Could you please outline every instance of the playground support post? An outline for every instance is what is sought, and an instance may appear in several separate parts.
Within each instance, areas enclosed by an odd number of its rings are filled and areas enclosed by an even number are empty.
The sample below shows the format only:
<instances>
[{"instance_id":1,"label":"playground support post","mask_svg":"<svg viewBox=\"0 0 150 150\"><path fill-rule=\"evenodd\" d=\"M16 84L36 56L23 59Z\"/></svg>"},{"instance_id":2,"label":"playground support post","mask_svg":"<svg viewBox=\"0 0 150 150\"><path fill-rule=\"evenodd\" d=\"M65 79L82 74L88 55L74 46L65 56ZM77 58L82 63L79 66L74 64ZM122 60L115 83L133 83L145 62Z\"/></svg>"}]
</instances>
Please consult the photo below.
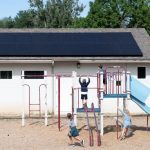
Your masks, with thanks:
<instances>
[{"instance_id":1,"label":"playground support post","mask_svg":"<svg viewBox=\"0 0 150 150\"><path fill-rule=\"evenodd\" d=\"M126 79L127 85L127 92L126 90L127 94L127 99L130 99L130 92L131 94L130 85L130 72L127 72L127 81Z\"/></svg>"},{"instance_id":2,"label":"playground support post","mask_svg":"<svg viewBox=\"0 0 150 150\"><path fill-rule=\"evenodd\" d=\"M25 106L24 97L24 87L22 87L22 97L23 95L22 100L22 126L25 126L25 111L24 104ZM22 81L22 86L24 86L24 77L21 77ZM21 75L24 75L24 71L23 72L22 70Z\"/></svg>"},{"instance_id":3,"label":"playground support post","mask_svg":"<svg viewBox=\"0 0 150 150\"><path fill-rule=\"evenodd\" d=\"M100 93L100 71L98 71L97 76L97 94L98 100L98 104L99 110L101 106ZM98 128L99 132L100 130L100 126L101 124L100 121L101 123L100 119L101 121L100 116L100 112L98 112L98 126L97 124ZM99 69L100 69L100 68L99 67Z\"/></svg>"},{"instance_id":4,"label":"playground support post","mask_svg":"<svg viewBox=\"0 0 150 150\"><path fill-rule=\"evenodd\" d=\"M60 132L60 76L58 76L58 128Z\"/></svg>"},{"instance_id":5,"label":"playground support post","mask_svg":"<svg viewBox=\"0 0 150 150\"><path fill-rule=\"evenodd\" d=\"M99 116L100 124L99 123L98 127L101 132L101 136L103 136L104 131L103 130L103 114L102 110L103 112L101 104L101 100L103 100L104 89L103 84L103 76L104 74L102 70L100 70L100 91L99 104L100 112L101 112Z\"/></svg>"},{"instance_id":6,"label":"playground support post","mask_svg":"<svg viewBox=\"0 0 150 150\"><path fill-rule=\"evenodd\" d=\"M100 71L100 100L103 100L104 89L103 82L103 74L104 76L103 71Z\"/></svg>"},{"instance_id":7,"label":"playground support post","mask_svg":"<svg viewBox=\"0 0 150 150\"><path fill-rule=\"evenodd\" d=\"M119 135L119 128L118 125L119 127L118 120L119 110L118 112L119 104L119 97L117 97L117 140L119 137L118 133ZM119 94L119 84L116 85L117 91L118 96ZM119 81L119 69L118 67L117 75L118 79L117 77L117 81ZM118 88L117 89L117 87L118 87Z\"/></svg>"},{"instance_id":8,"label":"playground support post","mask_svg":"<svg viewBox=\"0 0 150 150\"><path fill-rule=\"evenodd\" d=\"M103 124L104 120L104 117L102 113L100 116L101 124L100 125L101 131L101 135L102 137L104 133L104 129L103 131L104 127L104 122Z\"/></svg>"},{"instance_id":9,"label":"playground support post","mask_svg":"<svg viewBox=\"0 0 150 150\"><path fill-rule=\"evenodd\" d=\"M149 126L148 128L149 120L149 114L147 114L147 132L148 130Z\"/></svg>"},{"instance_id":10,"label":"playground support post","mask_svg":"<svg viewBox=\"0 0 150 150\"><path fill-rule=\"evenodd\" d=\"M41 107L40 109L41 105L41 87L44 86L45 88L45 96L44 97L45 103L44 107L45 105L45 110L44 108L45 112L44 118L45 120L45 126L49 125L48 124L48 118L47 111L48 113L47 102L47 84L45 83L46 84L41 84L39 87L39 104L40 116L41 118Z\"/></svg>"},{"instance_id":11,"label":"playground support post","mask_svg":"<svg viewBox=\"0 0 150 150\"><path fill-rule=\"evenodd\" d=\"M75 71L72 71L72 90L73 88L72 95L73 93L72 97L73 95L72 101L73 99L72 103L73 101L73 109L72 107L73 111L74 120L76 127L77 125L77 113L78 101L74 99L74 89L76 84L76 80L77 74Z\"/></svg>"},{"instance_id":12,"label":"playground support post","mask_svg":"<svg viewBox=\"0 0 150 150\"><path fill-rule=\"evenodd\" d=\"M42 84L45 86L45 91L46 89L45 94L45 98L44 96L45 100L45 126L49 125L48 124L48 116L47 111L48 113L47 102L47 78L46 76L45 83L46 84ZM47 71L43 71L46 73L44 73L47 77Z\"/></svg>"}]
</instances>

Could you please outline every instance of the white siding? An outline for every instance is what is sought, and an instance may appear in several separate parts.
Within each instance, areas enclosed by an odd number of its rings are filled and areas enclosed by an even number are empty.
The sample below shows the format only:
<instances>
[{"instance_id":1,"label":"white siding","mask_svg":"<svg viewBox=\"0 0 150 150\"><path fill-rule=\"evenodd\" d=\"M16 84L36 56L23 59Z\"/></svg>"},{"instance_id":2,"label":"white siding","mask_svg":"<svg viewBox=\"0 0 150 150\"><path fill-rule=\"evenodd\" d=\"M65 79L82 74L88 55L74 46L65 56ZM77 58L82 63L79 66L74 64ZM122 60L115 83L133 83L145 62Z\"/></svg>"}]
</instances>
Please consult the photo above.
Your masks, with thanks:
<instances>
[{"instance_id":1,"label":"white siding","mask_svg":"<svg viewBox=\"0 0 150 150\"><path fill-rule=\"evenodd\" d=\"M1 64L0 67L0 72L1 70L3 71L12 70L12 79L0 79L0 103L0 114L3 114L20 115L22 110L22 98L23 100L22 91L22 85L23 83L21 77L21 71L23 70L34 71L41 70L45 70L49 73L47 74L51 74L51 64ZM29 80L24 79L24 84L29 84L31 88L31 101L36 103L39 98L39 89L38 89L40 84L45 83L45 80L43 79L32 79L34 80L27 79ZM50 112L52 109L52 84L51 77L49 77L47 78L48 88L48 106ZM29 101L28 100L28 90L26 86L25 88L25 106L26 114L28 114ZM44 91L41 88L41 92L43 92L43 94L41 94L41 97L43 97ZM43 106L44 102L42 100L42 112L43 110Z\"/></svg>"},{"instance_id":2,"label":"white siding","mask_svg":"<svg viewBox=\"0 0 150 150\"><path fill-rule=\"evenodd\" d=\"M21 70L28 71L39 71L41 70L46 71L49 76L52 72L52 64L19 64L0 64L0 71L12 70L13 78L11 79L0 79L0 115L7 115L5 114L14 115L20 115L22 107L22 85L23 83L21 79ZM54 113L57 114L58 112L58 81L56 77L54 79L54 88L53 85L53 77L47 77L45 82L45 79L32 79L24 80L24 84L29 84L31 88L31 100L34 104L38 101L39 97L39 85L47 82L48 87L47 91L48 101L48 111L51 113L54 109ZM77 68L76 62L55 62L54 67L54 74L72 74L72 71L76 71L79 76L79 74L96 75L97 73L99 64L81 64L81 68ZM61 91L60 95L61 99L61 114L66 114L67 112L71 112L72 100L71 94L72 82L72 78L66 77L61 77ZM149 64L142 65L140 64L132 64L124 66L127 67L127 71L130 71L133 76L137 77L137 67L146 67L146 71L147 75L146 79L139 79L142 83L150 87L150 73ZM116 113L117 99L108 99L102 101L102 109L104 113ZM91 103L94 102L96 108L98 106L98 102L97 93L96 89L89 89L88 94L88 107L90 107ZM131 101L128 101L128 107L132 113L139 114L144 113L136 104ZM25 106L26 114L28 114L28 91L26 86L24 91L25 97ZM90 77L91 81L90 85L89 83L89 88L97 88L97 81L96 77ZM41 90L43 94L41 95L42 99L42 112L44 112L44 86ZM78 100L78 93L76 89L75 96L75 100ZM79 102L81 108L82 104L80 97L80 90L79 93ZM76 88L80 87L77 77ZM119 99L121 108L123 104L122 99ZM118 64L111 64L110 66L116 65Z\"/></svg>"}]
</instances>

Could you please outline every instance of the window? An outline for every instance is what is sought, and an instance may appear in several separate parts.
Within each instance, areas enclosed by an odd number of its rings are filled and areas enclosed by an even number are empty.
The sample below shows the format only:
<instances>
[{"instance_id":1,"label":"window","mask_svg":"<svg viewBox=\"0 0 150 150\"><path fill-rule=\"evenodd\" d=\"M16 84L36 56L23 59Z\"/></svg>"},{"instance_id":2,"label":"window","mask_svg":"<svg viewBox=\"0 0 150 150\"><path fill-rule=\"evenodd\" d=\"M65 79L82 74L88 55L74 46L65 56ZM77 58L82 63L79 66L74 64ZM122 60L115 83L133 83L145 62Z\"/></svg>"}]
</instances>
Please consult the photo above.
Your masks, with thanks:
<instances>
[{"instance_id":1,"label":"window","mask_svg":"<svg viewBox=\"0 0 150 150\"><path fill-rule=\"evenodd\" d=\"M0 79L12 79L12 71L0 71Z\"/></svg>"},{"instance_id":2,"label":"window","mask_svg":"<svg viewBox=\"0 0 150 150\"><path fill-rule=\"evenodd\" d=\"M44 79L44 71L24 71L24 79Z\"/></svg>"},{"instance_id":3,"label":"window","mask_svg":"<svg viewBox=\"0 0 150 150\"><path fill-rule=\"evenodd\" d=\"M116 81L116 86L121 86L121 81Z\"/></svg>"},{"instance_id":4,"label":"window","mask_svg":"<svg viewBox=\"0 0 150 150\"><path fill-rule=\"evenodd\" d=\"M146 78L146 67L138 67L137 70L137 75L139 79L142 79Z\"/></svg>"}]
</instances>

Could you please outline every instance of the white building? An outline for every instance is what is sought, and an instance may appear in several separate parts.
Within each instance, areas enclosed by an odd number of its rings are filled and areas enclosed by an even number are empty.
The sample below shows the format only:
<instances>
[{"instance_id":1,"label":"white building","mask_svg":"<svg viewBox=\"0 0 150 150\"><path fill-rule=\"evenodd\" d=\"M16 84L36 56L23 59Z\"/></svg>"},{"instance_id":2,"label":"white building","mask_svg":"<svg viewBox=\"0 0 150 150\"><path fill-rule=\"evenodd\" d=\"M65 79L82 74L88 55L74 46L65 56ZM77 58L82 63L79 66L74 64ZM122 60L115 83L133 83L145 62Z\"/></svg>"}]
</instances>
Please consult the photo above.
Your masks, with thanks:
<instances>
[{"instance_id":1,"label":"white building","mask_svg":"<svg viewBox=\"0 0 150 150\"><path fill-rule=\"evenodd\" d=\"M48 112L56 114L58 113L58 79L53 75L71 75L73 70L79 75L85 75L92 76L89 88L97 88L97 82L96 75L98 71L98 66L102 65L106 67L115 66L119 66L130 72L132 76L136 78L143 84L150 87L150 38L145 29L140 29L134 28L132 29L0 29L0 97L0 115L20 115L22 111L22 101L24 96L25 104L24 102L25 113L29 114L29 91L28 86L21 86L24 84L30 85L30 100L32 104L38 104L39 98L39 87L42 83L47 85L47 92ZM72 77L65 76L60 79L61 114L65 114L72 110ZM104 113L116 113L116 97L115 99L103 100L102 107ZM128 107L132 113L138 114L145 113L133 101L129 100L127 103ZM95 102L96 107L98 103L97 94L96 89L89 89L88 96L89 108L91 102ZM45 86L41 86L40 92L41 108L42 114L44 111ZM76 101L80 96L80 92L75 92ZM38 110L38 105L33 105L31 109ZM120 108L123 104L123 100L120 98ZM76 87L80 87L77 77ZM43 77L44 73L48 77ZM20 75L29 75L23 77ZM60 38L58 34L61 34ZM31 77L30 75L36 75Z\"/></svg>"}]
</instances>

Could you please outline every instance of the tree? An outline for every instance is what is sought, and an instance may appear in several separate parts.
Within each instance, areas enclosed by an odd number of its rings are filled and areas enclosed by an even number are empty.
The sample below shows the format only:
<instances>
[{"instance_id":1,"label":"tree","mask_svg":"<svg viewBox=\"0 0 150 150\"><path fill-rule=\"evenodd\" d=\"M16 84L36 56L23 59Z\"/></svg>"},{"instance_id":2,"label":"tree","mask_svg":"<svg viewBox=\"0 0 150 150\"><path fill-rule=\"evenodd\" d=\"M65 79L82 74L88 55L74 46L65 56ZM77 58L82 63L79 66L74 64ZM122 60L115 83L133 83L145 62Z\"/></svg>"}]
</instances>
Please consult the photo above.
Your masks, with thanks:
<instances>
[{"instance_id":1,"label":"tree","mask_svg":"<svg viewBox=\"0 0 150 150\"><path fill-rule=\"evenodd\" d=\"M80 0L49 0L44 4L43 0L29 0L30 8L36 15L35 14L34 21L34 25L38 27L49 27L54 28L71 27L73 24L75 20L80 14L83 10L83 5L79 5L78 2Z\"/></svg>"},{"instance_id":2,"label":"tree","mask_svg":"<svg viewBox=\"0 0 150 150\"><path fill-rule=\"evenodd\" d=\"M46 20L46 13L45 6L43 0L28 0L30 7L29 11L33 13L34 15L33 19L34 27L47 27Z\"/></svg>"},{"instance_id":3,"label":"tree","mask_svg":"<svg viewBox=\"0 0 150 150\"><path fill-rule=\"evenodd\" d=\"M11 17L7 17L1 20L0 21L0 28L13 28L14 26L14 21Z\"/></svg>"},{"instance_id":4,"label":"tree","mask_svg":"<svg viewBox=\"0 0 150 150\"><path fill-rule=\"evenodd\" d=\"M85 26L83 27L99 28L97 27L111 28L115 28L124 27L130 11L130 2L129 4L128 0L95 0L94 2L90 2L90 10L87 16L84 20L84 24L82 20L82 24Z\"/></svg>"},{"instance_id":5,"label":"tree","mask_svg":"<svg viewBox=\"0 0 150 150\"><path fill-rule=\"evenodd\" d=\"M145 28L150 35L150 0L133 0L129 3L131 3L131 7L132 11L131 10L129 22L127 25L127 27L133 28L131 27Z\"/></svg>"},{"instance_id":6,"label":"tree","mask_svg":"<svg viewBox=\"0 0 150 150\"><path fill-rule=\"evenodd\" d=\"M145 28L150 35L150 0L95 0L94 2L90 2L90 9L88 14L86 18L78 18L78 19L75 25L76 27L93 28L113 28L128 27L132 28L133 27Z\"/></svg>"},{"instance_id":7,"label":"tree","mask_svg":"<svg viewBox=\"0 0 150 150\"><path fill-rule=\"evenodd\" d=\"M15 24L14 27L17 28L30 28L34 27L34 23L33 20L34 16L34 12L33 12L29 10L25 11L19 11L15 18L14 19Z\"/></svg>"}]
</instances>

